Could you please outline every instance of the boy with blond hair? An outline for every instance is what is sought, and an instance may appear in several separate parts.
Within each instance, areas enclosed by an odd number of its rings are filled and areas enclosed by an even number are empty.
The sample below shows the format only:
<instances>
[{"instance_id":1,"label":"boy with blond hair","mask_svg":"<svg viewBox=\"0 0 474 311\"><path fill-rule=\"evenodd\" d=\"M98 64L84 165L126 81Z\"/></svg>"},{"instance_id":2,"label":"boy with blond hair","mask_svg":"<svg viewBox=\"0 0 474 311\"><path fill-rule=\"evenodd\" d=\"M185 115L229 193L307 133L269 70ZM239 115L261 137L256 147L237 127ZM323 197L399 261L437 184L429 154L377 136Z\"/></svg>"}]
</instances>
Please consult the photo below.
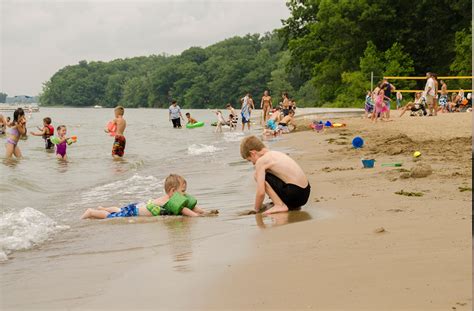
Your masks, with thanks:
<instances>
[{"instance_id":1,"label":"boy with blond hair","mask_svg":"<svg viewBox=\"0 0 474 311\"><path fill-rule=\"evenodd\" d=\"M147 202L133 203L121 208L117 207L102 207L100 206L96 209L88 208L80 219L99 219L123 217L130 217L141 216L148 217L164 215L181 215L193 217L200 216L206 213L203 209L197 207L197 200L186 192L187 182L181 175L171 174L165 179L164 187L165 195ZM217 214L217 211L210 211L209 214Z\"/></svg>"},{"instance_id":2,"label":"boy with blond hair","mask_svg":"<svg viewBox=\"0 0 474 311\"><path fill-rule=\"evenodd\" d=\"M112 150L112 155L115 159L115 157L123 157L126 144L126 140L123 134L125 130L126 126L126 121L123 117L124 113L124 107L118 105L114 110L115 117L112 121L116 129L115 132L115 138ZM105 132L109 132L109 128L105 128Z\"/></svg>"},{"instance_id":3,"label":"boy with blond hair","mask_svg":"<svg viewBox=\"0 0 474 311\"><path fill-rule=\"evenodd\" d=\"M255 172L254 177L257 184L256 195L254 207L257 212L262 208L262 204L266 194L269 196L274 206L265 211L264 214L269 214L281 212L286 212L289 210L298 210L302 206L306 204L310 195L311 187L308 180L300 166L294 160L284 153L270 150L263 144L261 140L254 136L248 136L242 140L240 147L241 156L255 166Z\"/></svg>"}]
</instances>

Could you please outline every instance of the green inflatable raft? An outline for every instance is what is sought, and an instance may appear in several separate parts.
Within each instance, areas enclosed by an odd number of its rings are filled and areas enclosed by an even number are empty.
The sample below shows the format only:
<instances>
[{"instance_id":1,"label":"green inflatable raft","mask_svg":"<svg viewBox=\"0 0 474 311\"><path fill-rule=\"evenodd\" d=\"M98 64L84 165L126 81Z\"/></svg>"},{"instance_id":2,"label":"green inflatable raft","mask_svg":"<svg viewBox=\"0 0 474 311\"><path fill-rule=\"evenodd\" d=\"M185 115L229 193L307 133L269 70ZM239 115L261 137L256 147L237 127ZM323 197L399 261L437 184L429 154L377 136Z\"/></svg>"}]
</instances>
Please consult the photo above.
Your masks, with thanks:
<instances>
[{"instance_id":1,"label":"green inflatable raft","mask_svg":"<svg viewBox=\"0 0 474 311\"><path fill-rule=\"evenodd\" d=\"M191 123L186 124L186 128L195 128L204 126L205 123L203 122L196 122L198 123L190 124Z\"/></svg>"}]
</instances>

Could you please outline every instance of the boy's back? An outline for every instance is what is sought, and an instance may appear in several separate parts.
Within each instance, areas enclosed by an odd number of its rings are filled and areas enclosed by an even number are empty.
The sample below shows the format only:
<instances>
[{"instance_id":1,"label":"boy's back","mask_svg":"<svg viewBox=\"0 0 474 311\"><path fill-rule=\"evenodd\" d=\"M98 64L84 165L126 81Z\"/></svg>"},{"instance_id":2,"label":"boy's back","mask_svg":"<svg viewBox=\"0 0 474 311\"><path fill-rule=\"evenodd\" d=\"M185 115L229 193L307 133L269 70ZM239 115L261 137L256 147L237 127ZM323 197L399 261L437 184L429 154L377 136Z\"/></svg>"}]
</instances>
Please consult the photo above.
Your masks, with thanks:
<instances>
[{"instance_id":1,"label":"boy's back","mask_svg":"<svg viewBox=\"0 0 474 311\"><path fill-rule=\"evenodd\" d=\"M117 116L114 120L117 126L116 131L116 135L123 135L124 132L126 127L126 120L121 116Z\"/></svg>"},{"instance_id":2,"label":"boy's back","mask_svg":"<svg viewBox=\"0 0 474 311\"><path fill-rule=\"evenodd\" d=\"M284 153L277 151L272 151L270 150L257 160L256 165L256 169L262 168L266 171L276 176L286 183L296 185L302 188L306 188L308 184L308 180L300 166L290 157Z\"/></svg>"}]
</instances>

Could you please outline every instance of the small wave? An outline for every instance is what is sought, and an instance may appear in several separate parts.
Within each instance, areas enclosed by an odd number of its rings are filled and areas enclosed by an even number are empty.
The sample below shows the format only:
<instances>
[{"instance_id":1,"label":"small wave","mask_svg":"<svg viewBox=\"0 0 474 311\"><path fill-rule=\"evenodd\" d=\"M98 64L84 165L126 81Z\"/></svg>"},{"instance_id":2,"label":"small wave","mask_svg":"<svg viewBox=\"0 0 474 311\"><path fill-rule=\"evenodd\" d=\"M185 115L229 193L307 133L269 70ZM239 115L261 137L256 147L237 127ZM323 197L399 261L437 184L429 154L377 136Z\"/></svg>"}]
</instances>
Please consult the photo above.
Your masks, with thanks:
<instances>
[{"instance_id":1,"label":"small wave","mask_svg":"<svg viewBox=\"0 0 474 311\"><path fill-rule=\"evenodd\" d=\"M135 200L142 197L156 196L157 191L162 191L163 182L152 176L143 176L136 174L126 180L121 180L96 187L86 192L81 195L81 203L85 204L96 203L99 201L106 201L113 198L119 193L121 200L126 200L128 199Z\"/></svg>"},{"instance_id":2,"label":"small wave","mask_svg":"<svg viewBox=\"0 0 474 311\"><path fill-rule=\"evenodd\" d=\"M28 249L49 239L54 234L58 232L70 228L67 226L63 226L59 225L49 217L34 208L26 207L18 212L6 213L0 217L0 261L4 261L8 259L8 256L12 251Z\"/></svg>"},{"instance_id":3,"label":"small wave","mask_svg":"<svg viewBox=\"0 0 474 311\"><path fill-rule=\"evenodd\" d=\"M237 142L243 139L245 135L243 132L225 132L224 135L224 140L227 142Z\"/></svg>"},{"instance_id":4,"label":"small wave","mask_svg":"<svg viewBox=\"0 0 474 311\"><path fill-rule=\"evenodd\" d=\"M198 144L194 144L188 147L188 154L191 155L198 155L206 153L214 153L217 151L222 150L212 145Z\"/></svg>"}]
</instances>

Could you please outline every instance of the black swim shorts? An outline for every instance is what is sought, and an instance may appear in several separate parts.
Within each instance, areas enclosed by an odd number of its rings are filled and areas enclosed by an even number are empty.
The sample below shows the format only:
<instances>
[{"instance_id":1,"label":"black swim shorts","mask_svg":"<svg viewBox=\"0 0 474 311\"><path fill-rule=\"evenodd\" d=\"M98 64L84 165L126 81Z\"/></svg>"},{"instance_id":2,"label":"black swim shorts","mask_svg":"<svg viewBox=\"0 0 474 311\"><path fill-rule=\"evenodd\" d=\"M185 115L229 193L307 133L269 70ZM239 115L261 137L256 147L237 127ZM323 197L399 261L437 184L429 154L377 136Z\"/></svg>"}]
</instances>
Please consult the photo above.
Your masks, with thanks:
<instances>
[{"instance_id":1,"label":"black swim shorts","mask_svg":"<svg viewBox=\"0 0 474 311\"><path fill-rule=\"evenodd\" d=\"M269 184L279 197L287 206L289 210L296 210L307 203L310 195L311 188L309 182L307 188L302 188L296 185L286 183L276 176L272 174L267 172L265 176L265 181L269 183Z\"/></svg>"}]
</instances>

